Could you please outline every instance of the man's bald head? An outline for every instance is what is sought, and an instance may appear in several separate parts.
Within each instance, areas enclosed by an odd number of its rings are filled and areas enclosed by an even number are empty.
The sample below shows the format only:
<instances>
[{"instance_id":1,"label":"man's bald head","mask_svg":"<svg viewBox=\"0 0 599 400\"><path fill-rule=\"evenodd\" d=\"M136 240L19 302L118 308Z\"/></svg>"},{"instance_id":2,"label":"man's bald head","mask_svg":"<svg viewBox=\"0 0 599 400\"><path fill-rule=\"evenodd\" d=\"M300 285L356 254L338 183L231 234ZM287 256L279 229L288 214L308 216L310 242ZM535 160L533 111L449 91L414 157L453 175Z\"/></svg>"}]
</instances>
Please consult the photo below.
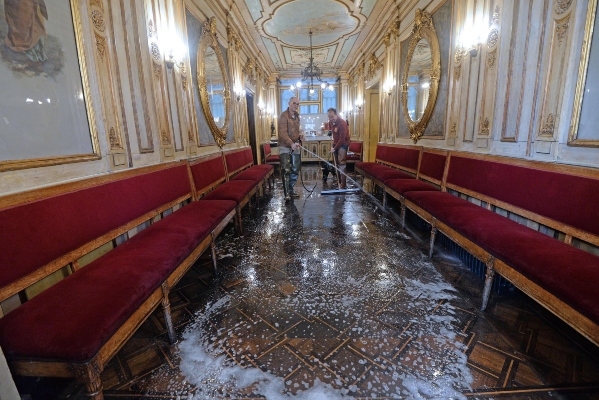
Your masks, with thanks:
<instances>
[{"instance_id":1,"label":"man's bald head","mask_svg":"<svg viewBox=\"0 0 599 400\"><path fill-rule=\"evenodd\" d=\"M299 99L295 96L290 99L288 104L289 108L289 110L296 113L299 107Z\"/></svg>"}]
</instances>

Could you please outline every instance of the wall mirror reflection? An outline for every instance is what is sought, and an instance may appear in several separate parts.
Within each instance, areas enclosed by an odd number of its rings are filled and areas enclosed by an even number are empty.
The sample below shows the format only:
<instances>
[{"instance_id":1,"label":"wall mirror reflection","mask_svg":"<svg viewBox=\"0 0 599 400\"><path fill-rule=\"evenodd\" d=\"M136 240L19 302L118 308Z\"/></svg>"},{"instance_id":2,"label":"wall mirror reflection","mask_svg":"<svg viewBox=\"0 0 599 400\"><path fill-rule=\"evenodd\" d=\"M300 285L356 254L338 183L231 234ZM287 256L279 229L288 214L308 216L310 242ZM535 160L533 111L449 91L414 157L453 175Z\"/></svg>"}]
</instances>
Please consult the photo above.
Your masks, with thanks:
<instances>
[{"instance_id":1,"label":"wall mirror reflection","mask_svg":"<svg viewBox=\"0 0 599 400\"><path fill-rule=\"evenodd\" d=\"M206 82L208 93L209 106L212 114L213 119L217 127L222 128L224 125L226 113L225 111L224 96L224 85L223 72L220 67L216 53L212 47L208 47L205 54L204 61L205 66Z\"/></svg>"},{"instance_id":2,"label":"wall mirror reflection","mask_svg":"<svg viewBox=\"0 0 599 400\"><path fill-rule=\"evenodd\" d=\"M408 75L408 90L407 94L408 110L408 114L411 120L416 122L421 120L429 98L430 81L432 66L432 59L430 43L423 37L417 44L409 66Z\"/></svg>"}]
</instances>

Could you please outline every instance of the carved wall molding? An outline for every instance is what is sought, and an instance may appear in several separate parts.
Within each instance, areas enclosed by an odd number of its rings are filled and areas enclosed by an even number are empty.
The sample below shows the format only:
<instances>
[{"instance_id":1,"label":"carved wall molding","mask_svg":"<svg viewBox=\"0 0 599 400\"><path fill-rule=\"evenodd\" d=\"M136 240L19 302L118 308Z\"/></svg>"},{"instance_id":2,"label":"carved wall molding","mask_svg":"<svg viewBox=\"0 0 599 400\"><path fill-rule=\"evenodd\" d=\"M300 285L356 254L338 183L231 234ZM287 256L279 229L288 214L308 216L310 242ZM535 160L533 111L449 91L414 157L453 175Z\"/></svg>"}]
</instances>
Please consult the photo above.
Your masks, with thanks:
<instances>
[{"instance_id":1,"label":"carved wall molding","mask_svg":"<svg viewBox=\"0 0 599 400\"><path fill-rule=\"evenodd\" d=\"M383 65L378 59L374 53L373 53L369 56L368 63L368 69L365 77L366 81L368 81L374 77L378 71L379 69L383 67Z\"/></svg>"},{"instance_id":2,"label":"carved wall molding","mask_svg":"<svg viewBox=\"0 0 599 400\"><path fill-rule=\"evenodd\" d=\"M555 13L559 15L560 15L567 11L573 2L573 0L557 0L555 6Z\"/></svg>"}]
</instances>

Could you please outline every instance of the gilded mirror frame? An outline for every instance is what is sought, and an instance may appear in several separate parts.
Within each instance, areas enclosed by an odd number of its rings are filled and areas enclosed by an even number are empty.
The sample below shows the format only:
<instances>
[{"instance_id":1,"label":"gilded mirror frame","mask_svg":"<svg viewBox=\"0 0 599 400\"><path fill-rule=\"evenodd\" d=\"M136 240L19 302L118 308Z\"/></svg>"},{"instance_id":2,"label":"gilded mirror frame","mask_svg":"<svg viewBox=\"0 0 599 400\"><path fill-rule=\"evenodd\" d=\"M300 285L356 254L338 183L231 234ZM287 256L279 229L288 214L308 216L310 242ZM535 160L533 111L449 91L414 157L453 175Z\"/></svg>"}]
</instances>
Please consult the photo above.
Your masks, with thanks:
<instances>
[{"instance_id":1,"label":"gilded mirror frame","mask_svg":"<svg viewBox=\"0 0 599 400\"><path fill-rule=\"evenodd\" d=\"M217 144L221 148L225 146L227 134L231 118L230 101L230 90L228 73L217 37L216 30L216 19L213 17L203 23L202 36L198 45L197 56L197 78L202 109L205 115L207 123ZM216 124L210 106L209 97L209 93L206 80L205 67L205 53L210 46L215 52L223 77L223 95L225 106L225 120L223 126L219 128Z\"/></svg>"},{"instance_id":2,"label":"gilded mirror frame","mask_svg":"<svg viewBox=\"0 0 599 400\"><path fill-rule=\"evenodd\" d=\"M433 112L437 97L441 70L440 59L440 49L438 40L431 15L427 12L417 8L408 51L404 65L401 88L401 106L411 139L416 143L423 135ZM409 68L415 50L417 45L421 39L426 39L429 43L431 49L432 69L430 77L429 96L427 104L422 117L417 121L413 121L409 116L407 99L408 87Z\"/></svg>"}]
</instances>

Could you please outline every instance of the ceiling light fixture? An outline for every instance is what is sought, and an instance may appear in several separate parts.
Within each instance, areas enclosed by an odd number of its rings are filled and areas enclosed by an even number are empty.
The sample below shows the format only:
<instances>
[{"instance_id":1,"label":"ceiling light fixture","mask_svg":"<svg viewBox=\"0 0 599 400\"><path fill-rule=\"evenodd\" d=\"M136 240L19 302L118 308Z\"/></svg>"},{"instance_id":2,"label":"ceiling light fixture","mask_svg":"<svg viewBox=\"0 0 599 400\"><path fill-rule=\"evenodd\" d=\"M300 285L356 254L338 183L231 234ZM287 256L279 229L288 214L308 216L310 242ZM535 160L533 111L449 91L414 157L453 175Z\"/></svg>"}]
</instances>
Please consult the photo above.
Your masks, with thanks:
<instances>
[{"instance_id":1,"label":"ceiling light fixture","mask_svg":"<svg viewBox=\"0 0 599 400\"><path fill-rule=\"evenodd\" d=\"M312 37L313 33L311 29L309 32L310 40L310 60L308 65L302 70L301 74L302 78L294 85L290 85L290 90L294 90L296 87L301 88L303 82L309 82L309 96L311 97L315 94L314 85L314 79L321 83L321 88L324 90L328 84L321 78L322 71L314 62L313 54ZM330 85L329 88L331 91L332 85Z\"/></svg>"}]
</instances>

